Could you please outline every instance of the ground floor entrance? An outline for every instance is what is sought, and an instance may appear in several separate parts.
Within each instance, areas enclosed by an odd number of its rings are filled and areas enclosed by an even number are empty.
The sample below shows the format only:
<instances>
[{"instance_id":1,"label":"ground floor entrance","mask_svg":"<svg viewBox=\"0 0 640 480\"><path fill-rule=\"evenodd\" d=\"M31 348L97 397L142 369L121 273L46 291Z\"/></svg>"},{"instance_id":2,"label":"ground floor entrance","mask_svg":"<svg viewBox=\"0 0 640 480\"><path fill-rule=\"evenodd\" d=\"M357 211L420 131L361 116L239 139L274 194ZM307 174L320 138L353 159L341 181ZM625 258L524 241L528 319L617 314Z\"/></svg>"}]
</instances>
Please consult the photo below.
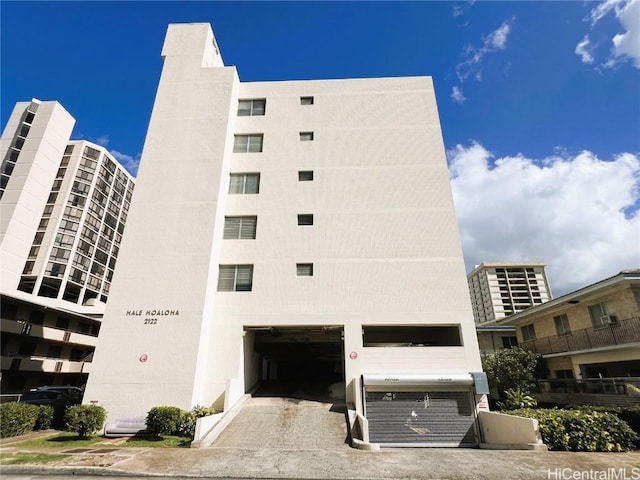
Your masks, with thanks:
<instances>
[{"instance_id":1,"label":"ground floor entrance","mask_svg":"<svg viewBox=\"0 0 640 480\"><path fill-rule=\"evenodd\" d=\"M253 334L253 351L257 361L252 368L257 369L253 374L258 380L259 390L255 393L276 396L287 396L298 391L322 397L329 393L332 384L344 383L344 352L342 327L336 326L274 327L249 327L245 329Z\"/></svg>"}]
</instances>

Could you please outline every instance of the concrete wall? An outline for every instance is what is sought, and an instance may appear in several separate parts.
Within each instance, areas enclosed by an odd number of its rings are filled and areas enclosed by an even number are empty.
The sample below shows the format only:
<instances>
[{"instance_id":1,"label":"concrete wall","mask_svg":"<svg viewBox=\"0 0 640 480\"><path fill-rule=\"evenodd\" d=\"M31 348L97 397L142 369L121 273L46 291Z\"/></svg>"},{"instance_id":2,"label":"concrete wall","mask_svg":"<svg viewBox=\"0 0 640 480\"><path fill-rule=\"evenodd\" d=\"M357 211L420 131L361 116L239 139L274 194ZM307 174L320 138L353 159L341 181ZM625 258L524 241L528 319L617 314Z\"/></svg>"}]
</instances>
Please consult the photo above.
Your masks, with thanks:
<instances>
[{"instance_id":1,"label":"concrete wall","mask_svg":"<svg viewBox=\"0 0 640 480\"><path fill-rule=\"evenodd\" d=\"M187 409L196 404L210 405L214 394L210 389L205 369L214 294L218 269L216 236L220 239L235 116L228 113L236 108L238 83L235 67L222 67L222 61L215 49L213 35L208 25L170 25L163 49L164 65L142 156L135 193L120 254L118 271L114 277L110 299L85 396L85 402L96 400L107 408L110 419L144 413L151 407L158 405L175 405Z\"/></svg>"},{"instance_id":2,"label":"concrete wall","mask_svg":"<svg viewBox=\"0 0 640 480\"><path fill-rule=\"evenodd\" d=\"M519 445L542 445L542 438L539 429L538 420L534 419L503 414L492 412L480 411L478 414L483 436L484 443L497 445L514 448Z\"/></svg>"},{"instance_id":3,"label":"concrete wall","mask_svg":"<svg viewBox=\"0 0 640 480\"><path fill-rule=\"evenodd\" d=\"M223 67L211 45L215 45L208 25L170 25L164 49L165 63L149 128L127 230L85 401L98 400L107 407L110 417L143 414L150 406L172 404L187 408L195 404L221 406L229 379L249 387L257 376L248 338L243 340L244 326L344 325L345 354L356 353L357 359L346 358L346 383L359 379L361 374L386 372L467 373L481 368L433 86L430 77L239 83L234 68ZM434 348L363 348L362 325L391 325L429 324L460 326L463 346ZM252 292L216 292L219 264L254 264ZM257 215L256 240L222 240L224 215ZM229 173L261 172L259 195L227 195ZM258 133L265 135L262 153L232 153L233 134ZM266 116L237 117L237 99L266 98ZM160 318L152 326L144 323L146 309L180 311ZM314 263L313 277L296 277L296 262ZM314 226L297 226L298 213L313 213ZM298 182L298 170L314 170L313 182ZM313 131L314 141L300 142L301 131ZM314 96L314 105L300 105L300 96ZM141 309L143 315L126 314ZM147 362L138 361L146 353Z\"/></svg>"}]
</instances>

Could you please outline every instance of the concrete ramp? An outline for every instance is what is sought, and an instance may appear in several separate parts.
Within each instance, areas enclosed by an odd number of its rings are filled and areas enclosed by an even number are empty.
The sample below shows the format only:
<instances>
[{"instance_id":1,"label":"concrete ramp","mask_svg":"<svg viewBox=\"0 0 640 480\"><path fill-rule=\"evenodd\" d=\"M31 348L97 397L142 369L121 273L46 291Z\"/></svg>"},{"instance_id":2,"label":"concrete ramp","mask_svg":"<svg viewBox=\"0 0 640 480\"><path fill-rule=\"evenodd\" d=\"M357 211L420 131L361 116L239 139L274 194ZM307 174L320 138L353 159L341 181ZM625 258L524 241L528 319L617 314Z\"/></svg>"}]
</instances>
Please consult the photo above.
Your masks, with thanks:
<instances>
[{"instance_id":1,"label":"concrete ramp","mask_svg":"<svg viewBox=\"0 0 640 480\"><path fill-rule=\"evenodd\" d=\"M340 449L348 449L346 422L344 408L336 408L333 403L292 398L270 397L252 397L211 446L210 448L273 449L287 450Z\"/></svg>"}]
</instances>

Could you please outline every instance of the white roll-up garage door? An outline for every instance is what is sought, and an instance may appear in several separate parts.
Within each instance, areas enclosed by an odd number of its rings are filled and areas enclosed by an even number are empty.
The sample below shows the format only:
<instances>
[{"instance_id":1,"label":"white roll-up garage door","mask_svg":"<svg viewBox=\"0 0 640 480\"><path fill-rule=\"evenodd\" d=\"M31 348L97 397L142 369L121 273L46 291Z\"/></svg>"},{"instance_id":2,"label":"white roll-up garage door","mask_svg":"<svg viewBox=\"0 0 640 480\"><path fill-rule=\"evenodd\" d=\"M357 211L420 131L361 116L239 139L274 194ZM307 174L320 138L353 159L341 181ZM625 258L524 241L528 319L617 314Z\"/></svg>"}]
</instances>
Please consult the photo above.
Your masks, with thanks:
<instances>
[{"instance_id":1,"label":"white roll-up garage door","mask_svg":"<svg viewBox=\"0 0 640 480\"><path fill-rule=\"evenodd\" d=\"M388 376L370 376L364 379L365 397L365 414L369 424L369 441L384 446L443 446L452 447L478 445L477 426L471 376L466 376L455 379L437 377L426 377L421 381L416 375L405 379ZM394 379L388 383L389 378Z\"/></svg>"}]
</instances>

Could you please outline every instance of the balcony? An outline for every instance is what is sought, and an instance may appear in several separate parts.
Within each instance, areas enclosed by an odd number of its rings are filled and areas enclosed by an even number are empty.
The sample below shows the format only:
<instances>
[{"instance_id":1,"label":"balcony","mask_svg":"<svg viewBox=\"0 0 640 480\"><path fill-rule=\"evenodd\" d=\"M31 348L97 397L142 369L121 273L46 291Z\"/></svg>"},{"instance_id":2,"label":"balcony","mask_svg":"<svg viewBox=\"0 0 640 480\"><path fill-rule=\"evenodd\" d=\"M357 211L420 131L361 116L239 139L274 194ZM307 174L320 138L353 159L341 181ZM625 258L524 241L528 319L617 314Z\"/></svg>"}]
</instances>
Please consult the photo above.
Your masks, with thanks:
<instances>
[{"instance_id":1,"label":"balcony","mask_svg":"<svg viewBox=\"0 0 640 480\"><path fill-rule=\"evenodd\" d=\"M633 317L610 324L573 331L565 335L550 336L534 340L520 342L520 348L544 355L576 351L588 350L605 347L640 342L640 317Z\"/></svg>"},{"instance_id":2,"label":"balcony","mask_svg":"<svg viewBox=\"0 0 640 480\"><path fill-rule=\"evenodd\" d=\"M62 342L73 344L95 347L97 342L97 336L70 331L53 327L48 327L6 319L1 319L1 330L3 334L7 333L22 334L38 339Z\"/></svg>"},{"instance_id":3,"label":"balcony","mask_svg":"<svg viewBox=\"0 0 640 480\"><path fill-rule=\"evenodd\" d=\"M2 371L40 372L49 373L88 373L92 363L83 361L72 361L65 359L52 358L36 356L2 356L0 360L0 366Z\"/></svg>"}]
</instances>

